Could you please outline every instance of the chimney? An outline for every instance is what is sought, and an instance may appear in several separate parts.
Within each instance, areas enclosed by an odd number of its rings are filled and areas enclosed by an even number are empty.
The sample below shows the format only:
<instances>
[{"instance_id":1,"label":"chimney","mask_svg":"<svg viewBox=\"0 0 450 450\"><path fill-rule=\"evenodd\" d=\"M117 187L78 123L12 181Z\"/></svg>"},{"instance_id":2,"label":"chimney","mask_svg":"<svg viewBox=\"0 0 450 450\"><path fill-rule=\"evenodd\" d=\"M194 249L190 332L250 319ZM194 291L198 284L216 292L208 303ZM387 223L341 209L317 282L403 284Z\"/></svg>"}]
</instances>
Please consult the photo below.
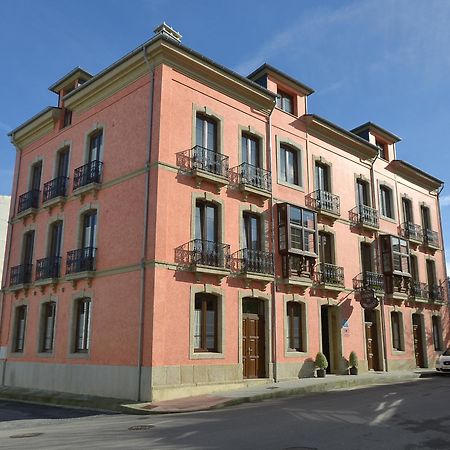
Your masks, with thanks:
<instances>
[{"instance_id":1,"label":"chimney","mask_svg":"<svg viewBox=\"0 0 450 450\"><path fill-rule=\"evenodd\" d=\"M178 42L181 42L182 37L180 33L176 31L171 27L164 22L162 24L157 27L154 31L155 35L160 35L169 37L173 39Z\"/></svg>"}]
</instances>

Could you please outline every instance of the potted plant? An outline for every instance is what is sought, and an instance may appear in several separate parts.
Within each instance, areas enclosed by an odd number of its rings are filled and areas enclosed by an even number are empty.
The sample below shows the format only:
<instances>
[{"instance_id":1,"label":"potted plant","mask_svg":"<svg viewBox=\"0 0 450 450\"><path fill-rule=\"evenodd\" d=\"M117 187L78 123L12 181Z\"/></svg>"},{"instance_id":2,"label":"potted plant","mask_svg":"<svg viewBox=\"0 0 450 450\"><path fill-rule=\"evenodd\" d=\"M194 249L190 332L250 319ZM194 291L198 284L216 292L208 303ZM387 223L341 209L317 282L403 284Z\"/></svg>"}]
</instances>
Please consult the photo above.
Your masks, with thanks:
<instances>
[{"instance_id":1,"label":"potted plant","mask_svg":"<svg viewBox=\"0 0 450 450\"><path fill-rule=\"evenodd\" d=\"M321 378L325 377L325 370L328 366L328 362L326 357L323 353L319 352L318 352L315 359L315 366L317 369L317 377Z\"/></svg>"},{"instance_id":2,"label":"potted plant","mask_svg":"<svg viewBox=\"0 0 450 450\"><path fill-rule=\"evenodd\" d=\"M349 371L350 375L357 375L358 373L358 358L355 352L353 351L352 350L349 356Z\"/></svg>"}]
</instances>

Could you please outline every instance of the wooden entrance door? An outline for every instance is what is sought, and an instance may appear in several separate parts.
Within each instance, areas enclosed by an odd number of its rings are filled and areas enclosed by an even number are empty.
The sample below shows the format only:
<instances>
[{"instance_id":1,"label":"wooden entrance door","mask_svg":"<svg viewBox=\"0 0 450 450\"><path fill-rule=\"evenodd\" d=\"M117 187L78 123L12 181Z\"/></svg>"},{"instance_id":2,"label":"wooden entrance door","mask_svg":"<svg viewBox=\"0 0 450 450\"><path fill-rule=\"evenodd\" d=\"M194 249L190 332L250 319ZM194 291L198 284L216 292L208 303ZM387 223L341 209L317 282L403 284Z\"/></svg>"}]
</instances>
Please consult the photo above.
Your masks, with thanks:
<instances>
[{"instance_id":1,"label":"wooden entrance door","mask_svg":"<svg viewBox=\"0 0 450 450\"><path fill-rule=\"evenodd\" d=\"M423 340L422 339L422 320L420 314L413 314L413 337L414 347L416 366L420 368L424 368Z\"/></svg>"},{"instance_id":2,"label":"wooden entrance door","mask_svg":"<svg viewBox=\"0 0 450 450\"><path fill-rule=\"evenodd\" d=\"M243 299L242 345L243 365L243 377L248 379L255 378L265 378L265 364L264 351L265 347L264 342L264 318L262 310L264 306L256 299Z\"/></svg>"},{"instance_id":3,"label":"wooden entrance door","mask_svg":"<svg viewBox=\"0 0 450 450\"><path fill-rule=\"evenodd\" d=\"M368 365L368 370L372 370L376 371L380 370L379 358L377 326L376 317L375 311L365 310L365 323L366 345L366 349Z\"/></svg>"}]
</instances>

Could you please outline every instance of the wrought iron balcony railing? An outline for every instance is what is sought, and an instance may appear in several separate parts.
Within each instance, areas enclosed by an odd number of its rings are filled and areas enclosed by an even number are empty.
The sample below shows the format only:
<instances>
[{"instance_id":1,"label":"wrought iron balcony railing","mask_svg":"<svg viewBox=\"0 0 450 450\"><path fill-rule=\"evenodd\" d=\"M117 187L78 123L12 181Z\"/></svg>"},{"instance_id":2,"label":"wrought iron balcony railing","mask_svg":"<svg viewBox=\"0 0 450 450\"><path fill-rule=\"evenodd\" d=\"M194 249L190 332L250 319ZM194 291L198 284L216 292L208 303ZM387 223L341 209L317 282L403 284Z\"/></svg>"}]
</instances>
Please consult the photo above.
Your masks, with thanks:
<instances>
[{"instance_id":1,"label":"wrought iron balcony railing","mask_svg":"<svg viewBox=\"0 0 450 450\"><path fill-rule=\"evenodd\" d=\"M175 261L186 267L205 266L229 269L230 265L230 245L216 242L199 239L195 239L175 249Z\"/></svg>"},{"instance_id":2,"label":"wrought iron balcony railing","mask_svg":"<svg viewBox=\"0 0 450 450\"><path fill-rule=\"evenodd\" d=\"M419 225L415 224L411 222L404 222L401 226L401 235L407 239L413 240L415 241L422 242L423 240L423 234L422 227Z\"/></svg>"},{"instance_id":3,"label":"wrought iron balcony railing","mask_svg":"<svg viewBox=\"0 0 450 450\"><path fill-rule=\"evenodd\" d=\"M428 285L425 283L420 282L412 280L410 284L410 289L409 293L410 297L417 298L427 299L428 297Z\"/></svg>"},{"instance_id":4,"label":"wrought iron balcony railing","mask_svg":"<svg viewBox=\"0 0 450 450\"><path fill-rule=\"evenodd\" d=\"M78 249L67 252L67 257L66 274L71 274L80 272L91 271L95 271L95 266L96 248L92 247L87 247Z\"/></svg>"},{"instance_id":5,"label":"wrought iron balcony railing","mask_svg":"<svg viewBox=\"0 0 450 450\"><path fill-rule=\"evenodd\" d=\"M191 149L177 153L177 164L181 169L190 171L195 170L201 170L216 175L228 178L229 164L229 157L198 145L196 145Z\"/></svg>"},{"instance_id":6,"label":"wrought iron balcony railing","mask_svg":"<svg viewBox=\"0 0 450 450\"><path fill-rule=\"evenodd\" d=\"M19 199L17 213L20 213L27 210L27 209L34 208L38 208L39 204L39 202L40 190L36 189L33 189L19 196Z\"/></svg>"},{"instance_id":7,"label":"wrought iron balcony railing","mask_svg":"<svg viewBox=\"0 0 450 450\"><path fill-rule=\"evenodd\" d=\"M437 248L439 247L439 237L437 232L429 229L424 229L423 232L423 240L425 245Z\"/></svg>"},{"instance_id":8,"label":"wrought iron balcony railing","mask_svg":"<svg viewBox=\"0 0 450 450\"><path fill-rule=\"evenodd\" d=\"M349 217L351 222L356 225L367 226L373 228L379 228L379 214L377 210L373 208L366 205L359 205L352 209L349 213Z\"/></svg>"},{"instance_id":9,"label":"wrought iron balcony railing","mask_svg":"<svg viewBox=\"0 0 450 450\"><path fill-rule=\"evenodd\" d=\"M428 296L429 300L436 301L443 301L444 299L444 290L443 286L435 285L429 285L428 288Z\"/></svg>"},{"instance_id":10,"label":"wrought iron balcony railing","mask_svg":"<svg viewBox=\"0 0 450 450\"><path fill-rule=\"evenodd\" d=\"M67 194L68 181L69 181L68 177L64 177L60 176L44 184L43 193L43 202L59 197L65 197Z\"/></svg>"},{"instance_id":11,"label":"wrought iron balcony railing","mask_svg":"<svg viewBox=\"0 0 450 450\"><path fill-rule=\"evenodd\" d=\"M242 249L231 256L231 260L236 263L236 267L232 268L239 273L255 273L269 275L274 275L273 255L269 252L249 249Z\"/></svg>"},{"instance_id":12,"label":"wrought iron balcony railing","mask_svg":"<svg viewBox=\"0 0 450 450\"><path fill-rule=\"evenodd\" d=\"M39 280L55 278L59 278L60 274L61 264L62 258L58 256L51 256L41 259L37 260L36 265L36 280Z\"/></svg>"},{"instance_id":13,"label":"wrought iron balcony railing","mask_svg":"<svg viewBox=\"0 0 450 450\"><path fill-rule=\"evenodd\" d=\"M324 190L317 190L305 196L306 206L307 206L317 211L327 212L339 216L340 214L340 200L339 196L331 193Z\"/></svg>"},{"instance_id":14,"label":"wrought iron balcony railing","mask_svg":"<svg viewBox=\"0 0 450 450\"><path fill-rule=\"evenodd\" d=\"M82 166L75 169L74 174L73 188L74 190L87 185L91 183L101 183L101 178L103 163L98 160L94 160Z\"/></svg>"},{"instance_id":15,"label":"wrought iron balcony railing","mask_svg":"<svg viewBox=\"0 0 450 450\"><path fill-rule=\"evenodd\" d=\"M247 163L243 163L238 166L231 169L237 176L237 182L245 186L249 186L263 190L271 193L272 188L271 177L271 172L259 167Z\"/></svg>"},{"instance_id":16,"label":"wrought iron balcony railing","mask_svg":"<svg viewBox=\"0 0 450 450\"><path fill-rule=\"evenodd\" d=\"M376 291L384 291L384 278L382 274L377 273L369 271L364 271L359 274L353 279L353 288L356 290L368 289L372 289Z\"/></svg>"},{"instance_id":17,"label":"wrought iron balcony railing","mask_svg":"<svg viewBox=\"0 0 450 450\"><path fill-rule=\"evenodd\" d=\"M10 286L13 286L22 284L26 284L31 282L32 274L32 270L33 264L23 264L10 268Z\"/></svg>"},{"instance_id":18,"label":"wrought iron balcony railing","mask_svg":"<svg viewBox=\"0 0 450 450\"><path fill-rule=\"evenodd\" d=\"M318 265L318 269L316 273L317 277L318 284L324 284L336 286L344 286L344 268L332 264L326 263L321 263Z\"/></svg>"}]
</instances>

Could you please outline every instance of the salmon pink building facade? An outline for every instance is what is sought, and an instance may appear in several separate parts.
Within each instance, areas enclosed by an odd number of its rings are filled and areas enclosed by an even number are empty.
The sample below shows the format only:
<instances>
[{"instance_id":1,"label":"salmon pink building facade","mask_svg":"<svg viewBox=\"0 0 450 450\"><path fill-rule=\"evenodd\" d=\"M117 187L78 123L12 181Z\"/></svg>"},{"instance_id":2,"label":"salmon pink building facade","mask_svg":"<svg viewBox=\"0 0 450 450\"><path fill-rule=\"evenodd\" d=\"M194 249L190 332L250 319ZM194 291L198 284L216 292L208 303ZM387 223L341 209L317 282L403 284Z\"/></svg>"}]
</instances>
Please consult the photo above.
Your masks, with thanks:
<instances>
[{"instance_id":1,"label":"salmon pink building facade","mask_svg":"<svg viewBox=\"0 0 450 450\"><path fill-rule=\"evenodd\" d=\"M77 67L49 88L58 96L58 105L49 107L10 133L17 152L2 291L0 343L1 380L3 385L140 400L157 400L229 389L250 383L315 376L314 359L319 350L328 358L330 373L347 374L349 352L357 352L361 370L390 371L434 366L435 359L450 341L445 262L439 204L442 182L396 157L397 136L371 122L349 131L307 111L307 100L314 90L267 64L245 78L182 45L178 32L163 24L149 41L95 76Z\"/></svg>"}]
</instances>

